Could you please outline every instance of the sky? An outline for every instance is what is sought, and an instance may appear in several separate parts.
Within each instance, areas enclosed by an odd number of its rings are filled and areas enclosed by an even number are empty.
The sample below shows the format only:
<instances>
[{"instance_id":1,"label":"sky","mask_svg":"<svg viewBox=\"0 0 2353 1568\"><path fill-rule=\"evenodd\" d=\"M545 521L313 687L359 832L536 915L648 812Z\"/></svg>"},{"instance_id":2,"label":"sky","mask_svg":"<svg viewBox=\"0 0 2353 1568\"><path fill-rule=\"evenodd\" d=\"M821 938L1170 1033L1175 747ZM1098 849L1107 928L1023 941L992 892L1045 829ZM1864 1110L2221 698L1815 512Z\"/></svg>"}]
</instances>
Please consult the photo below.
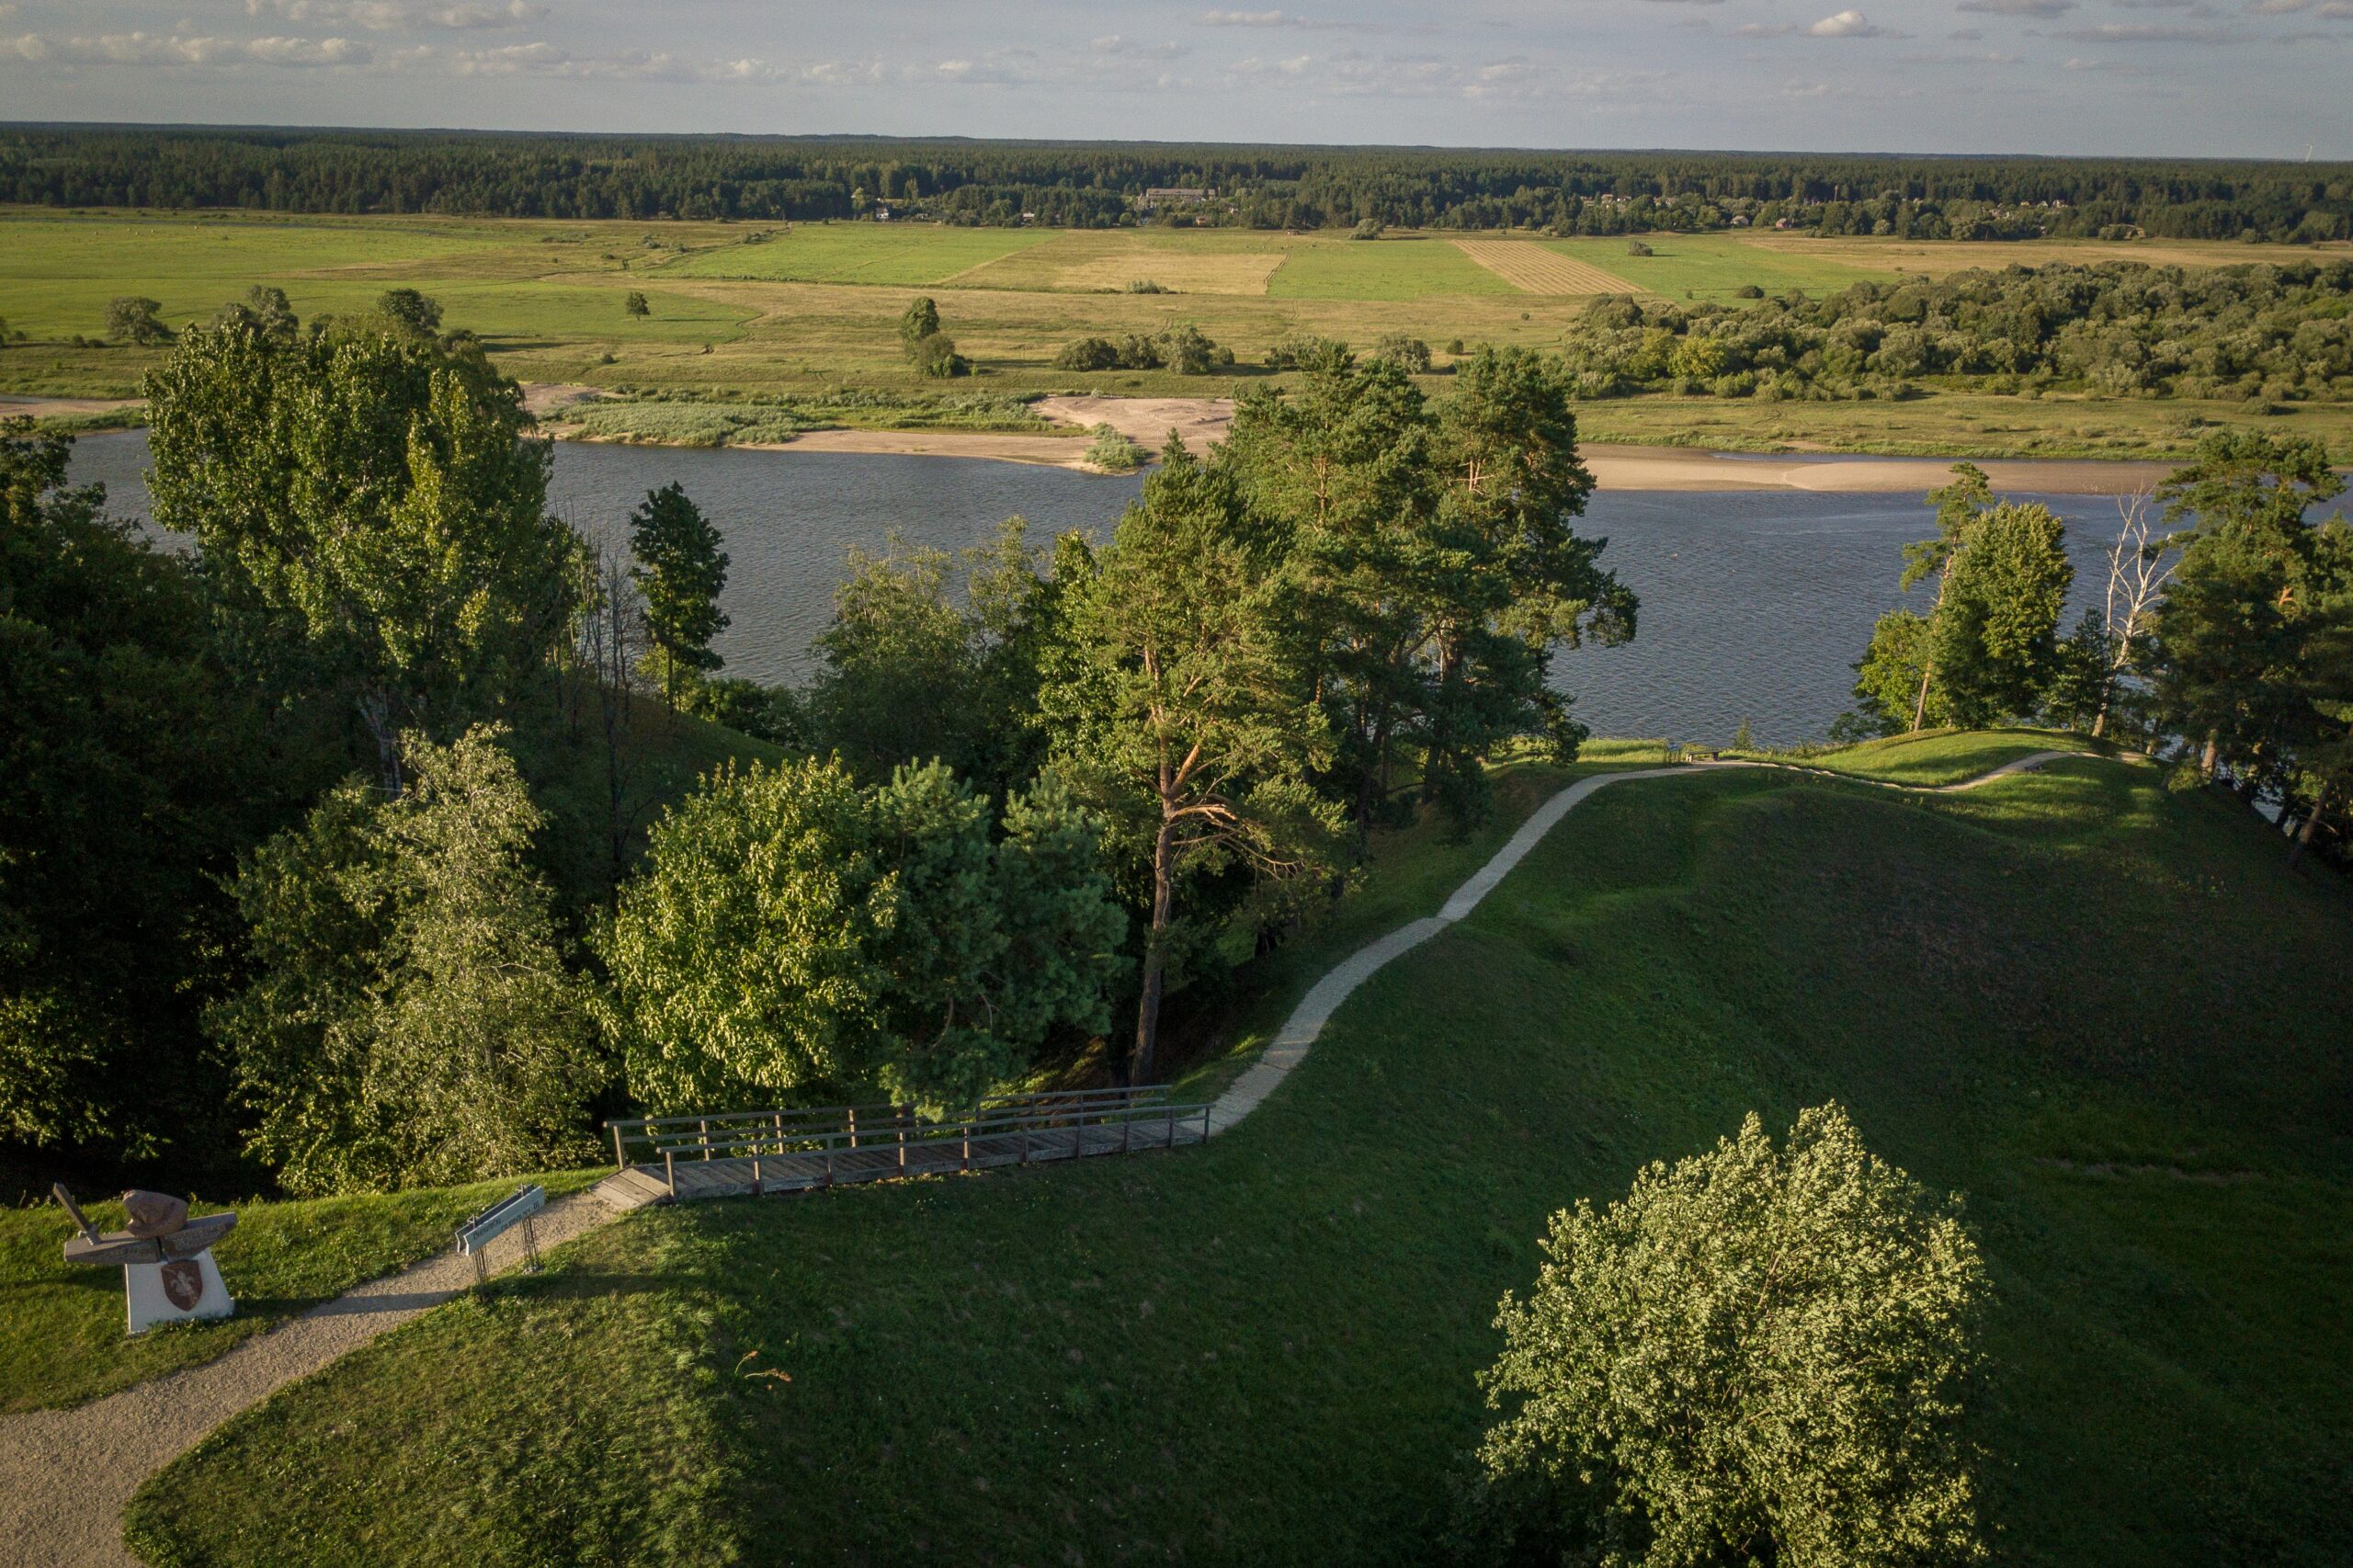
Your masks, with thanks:
<instances>
[{"instance_id":1,"label":"sky","mask_svg":"<svg viewBox=\"0 0 2353 1568\"><path fill-rule=\"evenodd\" d=\"M1674 148L2353 158L2353 0L1300 0L1280 9L1164 0L0 0L0 119L641 131L719 131L1583 148Z\"/></svg>"}]
</instances>

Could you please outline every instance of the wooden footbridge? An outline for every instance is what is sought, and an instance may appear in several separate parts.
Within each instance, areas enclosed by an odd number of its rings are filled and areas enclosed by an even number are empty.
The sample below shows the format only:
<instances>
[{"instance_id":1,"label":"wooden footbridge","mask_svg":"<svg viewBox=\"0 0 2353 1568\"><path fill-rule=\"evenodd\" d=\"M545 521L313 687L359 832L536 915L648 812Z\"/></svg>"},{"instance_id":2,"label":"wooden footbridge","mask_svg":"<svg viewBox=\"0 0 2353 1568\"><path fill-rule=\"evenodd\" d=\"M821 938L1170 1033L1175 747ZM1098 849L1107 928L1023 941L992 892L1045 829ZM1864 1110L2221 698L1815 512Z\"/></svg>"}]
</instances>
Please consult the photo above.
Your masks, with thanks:
<instances>
[{"instance_id":1,"label":"wooden footbridge","mask_svg":"<svg viewBox=\"0 0 2353 1568\"><path fill-rule=\"evenodd\" d=\"M691 1199L797 1191L837 1185L1184 1147L1207 1142L1211 1106L1172 1102L1165 1085L1146 1087L1051 1093L992 1099L961 1120L924 1121L909 1107L880 1105L692 1115L608 1120L618 1170L596 1189L607 1203L620 1210Z\"/></svg>"}]
</instances>

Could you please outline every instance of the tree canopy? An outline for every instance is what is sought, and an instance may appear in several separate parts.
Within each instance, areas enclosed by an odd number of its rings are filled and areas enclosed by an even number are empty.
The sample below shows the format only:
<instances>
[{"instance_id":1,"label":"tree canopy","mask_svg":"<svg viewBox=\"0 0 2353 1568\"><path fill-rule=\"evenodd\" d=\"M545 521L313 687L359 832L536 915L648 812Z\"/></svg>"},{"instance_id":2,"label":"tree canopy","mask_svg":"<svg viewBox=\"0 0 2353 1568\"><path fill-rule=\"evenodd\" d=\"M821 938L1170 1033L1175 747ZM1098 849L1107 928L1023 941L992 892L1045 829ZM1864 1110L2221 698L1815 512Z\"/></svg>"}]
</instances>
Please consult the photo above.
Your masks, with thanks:
<instances>
[{"instance_id":1,"label":"tree canopy","mask_svg":"<svg viewBox=\"0 0 2353 1568\"><path fill-rule=\"evenodd\" d=\"M1627 1197L1599 1209L1587 1199L1553 1216L1534 1289L1505 1297L1497 1319L1506 1348L1480 1381L1498 1415L1478 1454L1488 1513L1474 1528L1520 1560L1579 1561L1662 1568L1767 1561L1798 1568L1858 1568L1979 1561L1984 1554L1976 1518L1979 1457L1963 1422L1979 1362L1975 1334L1987 1297L1983 1265L1953 1199L1940 1199L1871 1154L1836 1104L1804 1110L1780 1147L1754 1116L1710 1153L1643 1169Z\"/></svg>"},{"instance_id":2,"label":"tree canopy","mask_svg":"<svg viewBox=\"0 0 2353 1568\"><path fill-rule=\"evenodd\" d=\"M399 733L409 728L451 733L466 718L490 713L565 637L580 593L582 551L571 529L546 513L547 445L530 439L517 387L491 369L477 348L364 319L289 335L244 312L190 330L148 381L153 519L197 539L223 611L243 624L234 638L259 676L341 690L368 726L387 784L399 785Z\"/></svg>"},{"instance_id":3,"label":"tree canopy","mask_svg":"<svg viewBox=\"0 0 2353 1568\"><path fill-rule=\"evenodd\" d=\"M1050 782L1007 802L1001 838L989 805L939 764L900 769L887 784L862 789L837 761L722 768L655 826L642 872L624 888L617 914L600 928L597 945L612 978L601 1009L620 1048L631 1093L657 1110L751 1106L877 1089L935 1112L967 1108L1019 1069L1052 1026L1103 1027L1105 989L1117 975L1122 919L1099 866L1096 823Z\"/></svg>"}]
</instances>

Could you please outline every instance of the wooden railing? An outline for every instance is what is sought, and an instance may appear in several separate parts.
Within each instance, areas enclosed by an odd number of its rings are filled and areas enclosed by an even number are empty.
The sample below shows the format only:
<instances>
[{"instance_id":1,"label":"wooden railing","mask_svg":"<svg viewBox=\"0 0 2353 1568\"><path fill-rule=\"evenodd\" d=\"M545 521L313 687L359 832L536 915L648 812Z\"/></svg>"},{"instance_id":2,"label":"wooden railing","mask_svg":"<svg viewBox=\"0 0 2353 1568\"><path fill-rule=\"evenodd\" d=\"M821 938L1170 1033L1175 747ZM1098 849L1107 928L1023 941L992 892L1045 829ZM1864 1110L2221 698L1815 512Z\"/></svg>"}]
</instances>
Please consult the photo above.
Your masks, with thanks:
<instances>
[{"instance_id":1,"label":"wooden railing","mask_svg":"<svg viewBox=\"0 0 2353 1568\"><path fill-rule=\"evenodd\" d=\"M1176 1147L1181 1131L1208 1138L1210 1105L1172 1103L1165 1084L1134 1088L1051 1093L993 1098L965 1117L926 1122L908 1107L878 1104L610 1119L617 1165L625 1171L640 1150L648 1166L658 1163L674 1195L680 1161L750 1160L755 1189L761 1185L760 1161L795 1156L821 1160L824 1181L831 1185L836 1156L853 1152L888 1151L899 1170L971 1168L976 1143L985 1155L1011 1142L1020 1162L1083 1156L1090 1130L1120 1129L1121 1153L1133 1147L1138 1127L1160 1132L1153 1146Z\"/></svg>"}]
</instances>

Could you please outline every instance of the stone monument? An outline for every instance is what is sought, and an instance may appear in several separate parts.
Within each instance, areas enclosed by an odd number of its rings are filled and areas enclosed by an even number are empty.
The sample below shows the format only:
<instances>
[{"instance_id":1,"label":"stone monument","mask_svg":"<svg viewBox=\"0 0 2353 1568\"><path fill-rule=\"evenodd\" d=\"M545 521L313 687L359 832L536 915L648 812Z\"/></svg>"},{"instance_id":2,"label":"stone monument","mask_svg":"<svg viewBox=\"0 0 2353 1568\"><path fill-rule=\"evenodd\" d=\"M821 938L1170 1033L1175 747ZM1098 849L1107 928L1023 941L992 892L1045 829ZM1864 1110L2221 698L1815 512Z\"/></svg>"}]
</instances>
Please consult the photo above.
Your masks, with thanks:
<instances>
[{"instance_id":1,"label":"stone monument","mask_svg":"<svg viewBox=\"0 0 2353 1568\"><path fill-rule=\"evenodd\" d=\"M233 1211L189 1219L187 1200L153 1191L131 1190L122 1194L128 1221L124 1231L101 1233L90 1223L63 1184L53 1184L52 1192L82 1233L64 1243L63 1256L68 1262L95 1266L120 1265L125 1276L129 1333L136 1335L160 1324L230 1316L234 1305L210 1250L237 1221Z\"/></svg>"}]
</instances>

